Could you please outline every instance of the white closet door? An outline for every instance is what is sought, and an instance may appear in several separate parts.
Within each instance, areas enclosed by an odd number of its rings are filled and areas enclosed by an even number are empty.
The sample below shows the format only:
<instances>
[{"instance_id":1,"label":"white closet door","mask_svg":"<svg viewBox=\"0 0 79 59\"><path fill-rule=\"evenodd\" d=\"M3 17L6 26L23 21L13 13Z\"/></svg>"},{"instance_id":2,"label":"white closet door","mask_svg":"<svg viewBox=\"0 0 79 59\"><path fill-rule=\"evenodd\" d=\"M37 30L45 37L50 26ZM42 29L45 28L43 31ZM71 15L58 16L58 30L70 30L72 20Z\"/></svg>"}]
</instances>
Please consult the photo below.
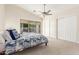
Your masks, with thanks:
<instances>
[{"instance_id":1,"label":"white closet door","mask_svg":"<svg viewBox=\"0 0 79 59\"><path fill-rule=\"evenodd\" d=\"M77 20L75 16L70 16L66 17L60 18L58 20L58 38L61 39L65 40L70 41L76 42L76 38L77 28Z\"/></svg>"}]
</instances>

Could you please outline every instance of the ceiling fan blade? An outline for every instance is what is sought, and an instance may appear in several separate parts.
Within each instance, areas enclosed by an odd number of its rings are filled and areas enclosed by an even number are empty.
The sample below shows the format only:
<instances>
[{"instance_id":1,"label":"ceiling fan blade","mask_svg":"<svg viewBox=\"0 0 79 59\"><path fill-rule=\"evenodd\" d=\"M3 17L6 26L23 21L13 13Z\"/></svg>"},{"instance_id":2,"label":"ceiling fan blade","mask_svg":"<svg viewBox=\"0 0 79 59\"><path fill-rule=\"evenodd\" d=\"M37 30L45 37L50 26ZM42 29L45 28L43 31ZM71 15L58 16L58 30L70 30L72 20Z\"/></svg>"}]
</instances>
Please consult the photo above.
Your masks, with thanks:
<instances>
[{"instance_id":1,"label":"ceiling fan blade","mask_svg":"<svg viewBox=\"0 0 79 59\"><path fill-rule=\"evenodd\" d=\"M47 13L51 12L51 10L48 10Z\"/></svg>"},{"instance_id":2,"label":"ceiling fan blade","mask_svg":"<svg viewBox=\"0 0 79 59\"><path fill-rule=\"evenodd\" d=\"M51 14L45 14L48 15L53 15Z\"/></svg>"}]
</instances>

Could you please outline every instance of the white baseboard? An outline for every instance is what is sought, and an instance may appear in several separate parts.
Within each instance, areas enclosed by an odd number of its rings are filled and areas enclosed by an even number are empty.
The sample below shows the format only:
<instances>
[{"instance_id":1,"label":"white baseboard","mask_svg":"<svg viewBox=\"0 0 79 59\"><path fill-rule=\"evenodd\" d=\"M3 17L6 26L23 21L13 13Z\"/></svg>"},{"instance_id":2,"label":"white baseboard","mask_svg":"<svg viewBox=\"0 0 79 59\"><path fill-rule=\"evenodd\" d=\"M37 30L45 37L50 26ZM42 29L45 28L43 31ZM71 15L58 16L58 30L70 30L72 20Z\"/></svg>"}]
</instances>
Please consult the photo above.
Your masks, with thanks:
<instances>
[{"instance_id":1,"label":"white baseboard","mask_svg":"<svg viewBox=\"0 0 79 59\"><path fill-rule=\"evenodd\" d=\"M65 40L60 38L57 40L62 40L70 42L77 43L79 44L79 41L75 41ZM55 37L49 36L51 37L47 36L45 36L49 39L56 39L56 37Z\"/></svg>"},{"instance_id":2,"label":"white baseboard","mask_svg":"<svg viewBox=\"0 0 79 59\"><path fill-rule=\"evenodd\" d=\"M70 42L77 43L79 44L79 41L71 41L69 40L59 39L57 40L62 40Z\"/></svg>"},{"instance_id":3,"label":"white baseboard","mask_svg":"<svg viewBox=\"0 0 79 59\"><path fill-rule=\"evenodd\" d=\"M53 37L45 36L49 39L56 39L56 37Z\"/></svg>"}]
</instances>

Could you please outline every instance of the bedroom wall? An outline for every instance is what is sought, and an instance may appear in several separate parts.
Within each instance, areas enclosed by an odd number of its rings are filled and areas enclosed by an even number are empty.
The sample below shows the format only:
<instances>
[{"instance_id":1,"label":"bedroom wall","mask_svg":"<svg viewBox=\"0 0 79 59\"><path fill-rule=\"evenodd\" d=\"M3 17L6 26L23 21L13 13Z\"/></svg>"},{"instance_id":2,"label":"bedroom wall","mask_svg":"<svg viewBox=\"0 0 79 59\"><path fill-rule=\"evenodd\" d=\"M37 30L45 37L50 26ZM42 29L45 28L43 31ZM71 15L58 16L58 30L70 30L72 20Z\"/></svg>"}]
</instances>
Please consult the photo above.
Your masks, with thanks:
<instances>
[{"instance_id":1,"label":"bedroom wall","mask_svg":"<svg viewBox=\"0 0 79 59\"><path fill-rule=\"evenodd\" d=\"M5 6L2 4L0 4L0 32L3 32L4 28L5 20L4 18L5 14Z\"/></svg>"},{"instance_id":2,"label":"bedroom wall","mask_svg":"<svg viewBox=\"0 0 79 59\"><path fill-rule=\"evenodd\" d=\"M20 31L20 19L30 20L35 21L40 21L40 23L42 19L31 13L27 11L22 8L15 5L5 5L6 12L5 15L6 15L5 18L6 18L5 25L5 29L10 28L14 28L18 30L19 33Z\"/></svg>"},{"instance_id":3,"label":"bedroom wall","mask_svg":"<svg viewBox=\"0 0 79 59\"><path fill-rule=\"evenodd\" d=\"M75 22L76 26L75 31L76 34L74 36L76 35L75 42L79 42L79 7L77 6L78 7L74 7L70 9L67 9L63 11L57 13L57 16L60 17L57 19L62 20L60 18L62 17L73 16L71 17L76 17L75 20L76 24ZM71 29L70 29L71 31L73 30ZM73 41L73 39L70 40ZM72 21L72 20L71 19L71 21ZM71 25L71 27L72 27L72 26ZM66 36L65 35L65 37L66 37Z\"/></svg>"}]
</instances>

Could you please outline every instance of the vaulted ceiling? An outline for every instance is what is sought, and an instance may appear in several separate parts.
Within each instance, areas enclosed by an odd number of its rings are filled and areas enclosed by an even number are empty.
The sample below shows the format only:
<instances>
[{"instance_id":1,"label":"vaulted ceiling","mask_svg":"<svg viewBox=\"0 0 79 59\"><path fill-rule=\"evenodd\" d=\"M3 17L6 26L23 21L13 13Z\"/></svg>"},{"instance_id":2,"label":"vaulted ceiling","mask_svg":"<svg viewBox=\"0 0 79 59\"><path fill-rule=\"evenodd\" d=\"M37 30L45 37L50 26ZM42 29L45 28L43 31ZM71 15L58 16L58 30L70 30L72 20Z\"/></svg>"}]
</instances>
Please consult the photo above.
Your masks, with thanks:
<instances>
[{"instance_id":1,"label":"vaulted ceiling","mask_svg":"<svg viewBox=\"0 0 79 59\"><path fill-rule=\"evenodd\" d=\"M75 4L46 4L46 11L50 9L51 11L52 9L52 14L54 12L58 12L62 11L66 9L72 8L78 6L79 6L79 5ZM28 11L34 14L38 14L37 15L41 13L38 11L43 11L43 4L19 4L16 6L21 6L19 7L23 8ZM36 10L35 12L33 11Z\"/></svg>"}]
</instances>

